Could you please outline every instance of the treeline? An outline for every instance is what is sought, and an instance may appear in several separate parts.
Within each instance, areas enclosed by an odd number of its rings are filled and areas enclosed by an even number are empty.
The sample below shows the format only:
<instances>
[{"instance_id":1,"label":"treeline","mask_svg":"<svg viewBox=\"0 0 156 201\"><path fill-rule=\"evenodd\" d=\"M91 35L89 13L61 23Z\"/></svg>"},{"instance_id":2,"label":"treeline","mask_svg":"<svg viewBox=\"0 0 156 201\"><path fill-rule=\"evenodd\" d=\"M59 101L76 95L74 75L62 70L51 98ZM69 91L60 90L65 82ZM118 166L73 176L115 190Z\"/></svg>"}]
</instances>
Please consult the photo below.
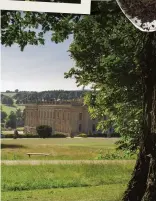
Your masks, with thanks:
<instances>
[{"instance_id":1,"label":"treeline","mask_svg":"<svg viewBox=\"0 0 156 201\"><path fill-rule=\"evenodd\" d=\"M23 112L21 109L17 109L15 112L11 111L9 115L4 111L3 110L1 106L1 126L2 130L5 128L10 128L15 129L17 127L22 127L24 126L24 122L25 110Z\"/></svg>"},{"instance_id":2,"label":"treeline","mask_svg":"<svg viewBox=\"0 0 156 201\"><path fill-rule=\"evenodd\" d=\"M56 100L70 100L79 99L83 97L86 92L86 90L74 91L55 90L54 90L53 91L49 91L35 92L21 91L17 93L12 98L16 100L16 104L23 104L31 102L29 103L41 102L45 101L46 102Z\"/></svg>"},{"instance_id":3,"label":"treeline","mask_svg":"<svg viewBox=\"0 0 156 201\"><path fill-rule=\"evenodd\" d=\"M1 103L9 106L13 106L14 102L12 98L6 95L3 95L2 93L1 98Z\"/></svg>"}]
</instances>

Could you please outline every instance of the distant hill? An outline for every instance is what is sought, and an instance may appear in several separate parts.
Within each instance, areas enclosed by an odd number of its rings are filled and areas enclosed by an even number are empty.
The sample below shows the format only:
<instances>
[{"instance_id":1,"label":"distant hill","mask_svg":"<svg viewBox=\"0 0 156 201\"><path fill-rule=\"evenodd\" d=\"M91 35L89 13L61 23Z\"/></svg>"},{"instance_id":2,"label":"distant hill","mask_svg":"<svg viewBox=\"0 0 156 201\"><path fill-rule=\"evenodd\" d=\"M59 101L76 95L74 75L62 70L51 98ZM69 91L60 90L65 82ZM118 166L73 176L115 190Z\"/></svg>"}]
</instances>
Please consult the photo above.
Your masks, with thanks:
<instances>
[{"instance_id":1,"label":"distant hill","mask_svg":"<svg viewBox=\"0 0 156 201\"><path fill-rule=\"evenodd\" d=\"M51 91L40 91L42 92L21 91L15 94L15 95L11 97L16 100L16 104L24 104L29 102L29 103L45 101L58 100L68 100L79 99L84 97L85 93L89 92L89 90L75 90L71 91L65 90L53 90Z\"/></svg>"},{"instance_id":2,"label":"distant hill","mask_svg":"<svg viewBox=\"0 0 156 201\"><path fill-rule=\"evenodd\" d=\"M16 92L2 92L0 93L6 96L12 97L16 95Z\"/></svg>"}]
</instances>

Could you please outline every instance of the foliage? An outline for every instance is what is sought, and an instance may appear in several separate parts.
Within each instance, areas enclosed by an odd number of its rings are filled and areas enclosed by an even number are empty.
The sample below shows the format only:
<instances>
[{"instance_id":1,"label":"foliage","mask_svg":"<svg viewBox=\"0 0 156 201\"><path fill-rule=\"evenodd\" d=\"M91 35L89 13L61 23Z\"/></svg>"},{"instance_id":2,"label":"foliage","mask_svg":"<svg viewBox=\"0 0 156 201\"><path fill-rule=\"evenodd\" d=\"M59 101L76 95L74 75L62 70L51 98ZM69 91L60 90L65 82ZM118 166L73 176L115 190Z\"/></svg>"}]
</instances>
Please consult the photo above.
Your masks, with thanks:
<instances>
[{"instance_id":1,"label":"foliage","mask_svg":"<svg viewBox=\"0 0 156 201\"><path fill-rule=\"evenodd\" d=\"M18 134L18 138L38 138L39 136L38 135L30 134ZM14 138L14 136L15 135L11 134L7 133L9 134L4 134L5 136L5 138Z\"/></svg>"},{"instance_id":2,"label":"foliage","mask_svg":"<svg viewBox=\"0 0 156 201\"><path fill-rule=\"evenodd\" d=\"M1 123L1 129L2 131L5 127L5 123Z\"/></svg>"},{"instance_id":3,"label":"foliage","mask_svg":"<svg viewBox=\"0 0 156 201\"><path fill-rule=\"evenodd\" d=\"M83 133L79 133L81 134L77 135L77 137L80 137L87 138L87 134Z\"/></svg>"},{"instance_id":4,"label":"foliage","mask_svg":"<svg viewBox=\"0 0 156 201\"><path fill-rule=\"evenodd\" d=\"M15 94L13 98L16 100L16 104L24 104L30 102L36 103L37 102L46 102L62 100L69 100L78 99L84 96L84 95L86 91L70 91L58 90L55 90L51 91L47 91L37 92L21 91Z\"/></svg>"},{"instance_id":5,"label":"foliage","mask_svg":"<svg viewBox=\"0 0 156 201\"><path fill-rule=\"evenodd\" d=\"M14 103L12 98L8 96L2 94L1 96L1 100L2 104L9 105L7 106L12 106Z\"/></svg>"},{"instance_id":6,"label":"foliage","mask_svg":"<svg viewBox=\"0 0 156 201\"><path fill-rule=\"evenodd\" d=\"M116 132L113 133L109 136L113 137L117 137L117 138L121 137L120 133L114 133Z\"/></svg>"},{"instance_id":7,"label":"foliage","mask_svg":"<svg viewBox=\"0 0 156 201\"><path fill-rule=\"evenodd\" d=\"M0 114L1 118L1 122L4 123L7 117L7 113L1 109L1 116Z\"/></svg>"},{"instance_id":8,"label":"foliage","mask_svg":"<svg viewBox=\"0 0 156 201\"><path fill-rule=\"evenodd\" d=\"M24 131L24 127L17 127L17 130L20 131Z\"/></svg>"},{"instance_id":9,"label":"foliage","mask_svg":"<svg viewBox=\"0 0 156 201\"><path fill-rule=\"evenodd\" d=\"M22 111L19 107L16 111L16 116L17 126L24 126L24 112L22 112Z\"/></svg>"},{"instance_id":10,"label":"foliage","mask_svg":"<svg viewBox=\"0 0 156 201\"><path fill-rule=\"evenodd\" d=\"M126 138L140 139L142 120L142 99L143 101L142 90L141 69L138 60L138 56L144 44L145 39L145 34L135 29L131 23L122 15L116 4L103 2L104 3L99 3L99 14L85 17L77 24L74 34L74 41L71 45L69 50L72 58L76 61L76 65L66 74L66 78L75 77L77 81L78 85L86 85L91 84L94 91L88 92L85 98L85 104L89 106L89 110L92 118L99 118L100 121L97 129L101 130L105 132L111 127L115 128L115 132L119 133ZM105 115L109 118L104 119ZM138 146L137 142L136 146Z\"/></svg>"},{"instance_id":11,"label":"foliage","mask_svg":"<svg viewBox=\"0 0 156 201\"><path fill-rule=\"evenodd\" d=\"M67 136L66 135L61 133L56 133L58 134L54 134L50 137L55 138L66 138Z\"/></svg>"},{"instance_id":12,"label":"foliage","mask_svg":"<svg viewBox=\"0 0 156 201\"><path fill-rule=\"evenodd\" d=\"M106 138L107 136L107 134L105 133L98 133L94 134L88 134L88 137L101 137L99 138L103 137Z\"/></svg>"},{"instance_id":13,"label":"foliage","mask_svg":"<svg viewBox=\"0 0 156 201\"><path fill-rule=\"evenodd\" d=\"M11 112L7 119L6 124L6 128L8 128L9 127L13 129L16 128L16 115L12 110Z\"/></svg>"},{"instance_id":14,"label":"foliage","mask_svg":"<svg viewBox=\"0 0 156 201\"><path fill-rule=\"evenodd\" d=\"M108 153L104 155L103 154L99 154L96 158L96 159L101 160L129 160L136 159L136 155L131 153L130 151L125 151L127 152L120 152Z\"/></svg>"},{"instance_id":15,"label":"foliage","mask_svg":"<svg viewBox=\"0 0 156 201\"><path fill-rule=\"evenodd\" d=\"M36 129L37 132L40 138L47 138L51 137L52 133L52 128L50 126L46 125L39 125L41 126L37 126Z\"/></svg>"}]
</instances>

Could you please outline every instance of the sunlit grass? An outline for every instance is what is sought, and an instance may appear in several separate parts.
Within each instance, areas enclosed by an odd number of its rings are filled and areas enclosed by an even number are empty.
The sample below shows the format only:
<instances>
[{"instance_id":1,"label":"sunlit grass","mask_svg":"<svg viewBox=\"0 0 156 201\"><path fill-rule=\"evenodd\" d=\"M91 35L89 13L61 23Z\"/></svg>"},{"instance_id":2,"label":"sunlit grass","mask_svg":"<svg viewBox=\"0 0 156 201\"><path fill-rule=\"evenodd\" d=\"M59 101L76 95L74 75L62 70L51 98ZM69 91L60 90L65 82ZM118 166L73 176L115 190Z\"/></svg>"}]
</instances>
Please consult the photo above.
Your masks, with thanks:
<instances>
[{"instance_id":1,"label":"sunlit grass","mask_svg":"<svg viewBox=\"0 0 156 201\"><path fill-rule=\"evenodd\" d=\"M79 139L75 138L74 139L68 138L66 139L14 139L8 140L6 139L2 140L2 155L1 159L3 160L30 160L34 159L54 160L58 159L59 160L87 160L85 159L91 160L96 159L99 154L106 154L110 153L115 152L115 146L114 142L118 139L87 139L83 138ZM33 156L29 159L29 157L25 154L29 152L34 153L47 153L51 155L47 157L41 156Z\"/></svg>"},{"instance_id":2,"label":"sunlit grass","mask_svg":"<svg viewBox=\"0 0 156 201\"><path fill-rule=\"evenodd\" d=\"M32 165L34 166L28 165L20 165L12 166L2 165L2 191L20 191L24 190L43 189L60 188L81 187L106 185L115 184L126 184L130 177L134 164L135 163L129 164L124 163L122 164L104 164L106 165L98 164L91 164L87 165L82 164L76 165L71 164L61 165Z\"/></svg>"}]
</instances>

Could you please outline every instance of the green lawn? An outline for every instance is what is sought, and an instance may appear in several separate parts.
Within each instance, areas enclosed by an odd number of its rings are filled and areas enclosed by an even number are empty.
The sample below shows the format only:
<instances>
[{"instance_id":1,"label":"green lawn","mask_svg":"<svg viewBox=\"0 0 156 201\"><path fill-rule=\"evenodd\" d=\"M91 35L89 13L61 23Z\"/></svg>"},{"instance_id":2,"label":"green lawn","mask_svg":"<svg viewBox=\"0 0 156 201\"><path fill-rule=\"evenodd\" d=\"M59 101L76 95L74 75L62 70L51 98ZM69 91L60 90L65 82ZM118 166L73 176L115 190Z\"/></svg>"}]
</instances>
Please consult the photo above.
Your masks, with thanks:
<instances>
[{"instance_id":1,"label":"green lawn","mask_svg":"<svg viewBox=\"0 0 156 201\"><path fill-rule=\"evenodd\" d=\"M134 164L125 163L123 164L117 164L115 165L111 164L99 165L101 164L79 165L32 165L34 166L26 165L10 166L2 165L2 201L11 201L15 200L18 201L22 200L27 201L42 201L46 200L69 201L67 200L74 201L95 201L93 200L102 201L113 201L118 200L123 192L126 185L130 177Z\"/></svg>"},{"instance_id":2,"label":"green lawn","mask_svg":"<svg viewBox=\"0 0 156 201\"><path fill-rule=\"evenodd\" d=\"M5 201L79 201L120 201L123 193L130 178L136 160L130 161L126 161L120 160L120 163L112 161L110 163L102 164L55 164L21 165L1 165L2 174L1 178L2 200ZM37 157L33 156L29 159L26 155L27 152L47 152L51 154L51 156L46 158L51 160L56 159L64 160L67 159L73 160L84 159L95 159L98 154L111 152L115 153L115 143L117 139L68 138L66 139L19 139L15 140L11 139L2 139L2 160L11 159L9 160L23 159L28 160L39 159L46 159L39 156Z\"/></svg>"},{"instance_id":3,"label":"green lawn","mask_svg":"<svg viewBox=\"0 0 156 201\"><path fill-rule=\"evenodd\" d=\"M1 159L4 160L27 160L37 159L41 160L41 159L45 160L45 157L41 156L33 156L29 159L29 157L25 154L29 152L34 153L48 153L51 155L47 157L46 156L46 160L91 160L96 159L100 155L104 155L117 152L116 151L115 149L116 147L114 143L118 140L116 139L110 139L102 138L104 139L82 138L68 138L56 139L52 138L54 139L2 139L1 144L2 142L2 148Z\"/></svg>"},{"instance_id":4,"label":"green lawn","mask_svg":"<svg viewBox=\"0 0 156 201\"><path fill-rule=\"evenodd\" d=\"M2 108L4 112L5 112L9 115L12 110L14 112L18 109L14 106L9 106L2 104Z\"/></svg>"},{"instance_id":5,"label":"green lawn","mask_svg":"<svg viewBox=\"0 0 156 201\"><path fill-rule=\"evenodd\" d=\"M40 190L20 191L16 191L2 192L2 200L5 201L55 201L121 201L121 197L124 191L125 187L125 185L121 184L115 185L117 184L113 184L111 185L104 185L92 187L76 187L68 188L48 189Z\"/></svg>"},{"instance_id":6,"label":"green lawn","mask_svg":"<svg viewBox=\"0 0 156 201\"><path fill-rule=\"evenodd\" d=\"M21 105L18 105L14 104L14 106L9 106L2 104L2 107L3 111L4 111L9 115L11 111L16 112L17 108L18 109L24 110L25 106Z\"/></svg>"}]
</instances>

